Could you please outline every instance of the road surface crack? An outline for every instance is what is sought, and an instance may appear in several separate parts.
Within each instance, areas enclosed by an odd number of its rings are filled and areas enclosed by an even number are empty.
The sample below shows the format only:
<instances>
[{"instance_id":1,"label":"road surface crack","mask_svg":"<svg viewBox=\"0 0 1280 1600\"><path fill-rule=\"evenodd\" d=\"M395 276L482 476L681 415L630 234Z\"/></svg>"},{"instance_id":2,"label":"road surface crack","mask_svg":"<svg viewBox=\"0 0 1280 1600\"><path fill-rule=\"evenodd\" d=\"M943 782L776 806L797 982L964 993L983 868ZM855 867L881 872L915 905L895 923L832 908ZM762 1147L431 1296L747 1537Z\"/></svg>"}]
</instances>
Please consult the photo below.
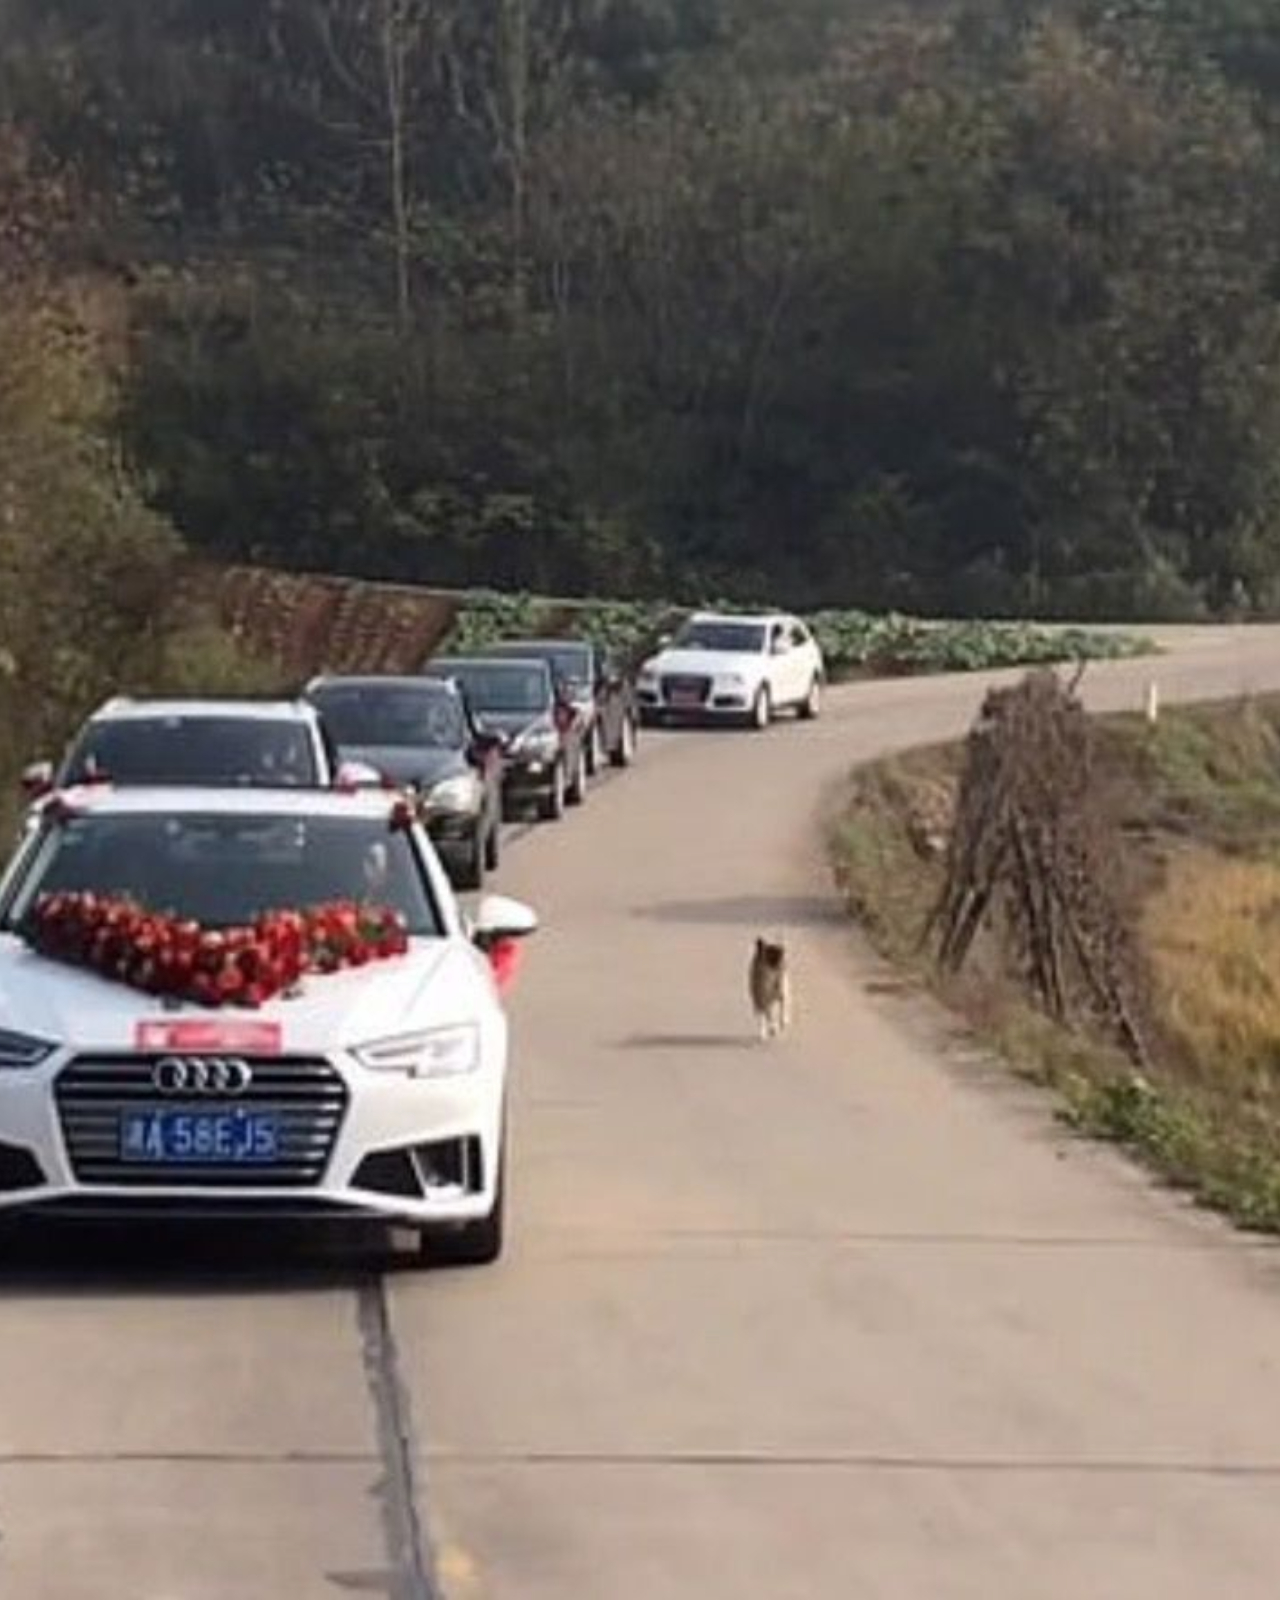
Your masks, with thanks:
<instances>
[{"instance_id":1,"label":"road surface crack","mask_svg":"<svg viewBox=\"0 0 1280 1600\"><path fill-rule=\"evenodd\" d=\"M390 1600L444 1600L435 1576L431 1551L419 1511L419 1476L408 1394L401 1375L384 1281L379 1279L363 1286L357 1293L357 1311L365 1371L375 1415L379 1452L383 1473L376 1491L381 1510L391 1564Z\"/></svg>"}]
</instances>

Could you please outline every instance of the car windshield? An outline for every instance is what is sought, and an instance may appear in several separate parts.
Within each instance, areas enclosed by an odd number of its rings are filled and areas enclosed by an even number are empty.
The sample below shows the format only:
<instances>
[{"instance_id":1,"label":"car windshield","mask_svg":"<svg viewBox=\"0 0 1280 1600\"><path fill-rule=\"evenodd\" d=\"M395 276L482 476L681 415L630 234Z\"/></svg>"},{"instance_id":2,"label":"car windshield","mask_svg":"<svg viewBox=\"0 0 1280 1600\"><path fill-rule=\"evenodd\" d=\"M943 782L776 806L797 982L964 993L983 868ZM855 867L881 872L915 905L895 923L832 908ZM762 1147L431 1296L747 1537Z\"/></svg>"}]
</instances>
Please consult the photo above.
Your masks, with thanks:
<instances>
[{"instance_id":1,"label":"car windshield","mask_svg":"<svg viewBox=\"0 0 1280 1600\"><path fill-rule=\"evenodd\" d=\"M685 624L677 632L672 641L672 648L716 652L746 654L764 652L767 630L764 623L728 622L708 620L696 620Z\"/></svg>"},{"instance_id":2,"label":"car windshield","mask_svg":"<svg viewBox=\"0 0 1280 1600\"><path fill-rule=\"evenodd\" d=\"M462 684L474 710L480 713L536 713L548 709L551 702L549 672L545 667L512 663L480 662L451 665L447 668L448 675Z\"/></svg>"},{"instance_id":3,"label":"car windshield","mask_svg":"<svg viewBox=\"0 0 1280 1600\"><path fill-rule=\"evenodd\" d=\"M578 687L591 685L593 677L592 664L592 652L590 646L577 643L569 644L542 643L525 646L515 644L497 647L497 654L518 655L546 660L555 675L566 683Z\"/></svg>"},{"instance_id":4,"label":"car windshield","mask_svg":"<svg viewBox=\"0 0 1280 1600\"><path fill-rule=\"evenodd\" d=\"M313 787L320 783L312 740L308 728L300 721L278 718L157 714L153 717L106 720L91 724L72 752L61 780L65 785L83 782L98 775L118 785Z\"/></svg>"},{"instance_id":5,"label":"car windshield","mask_svg":"<svg viewBox=\"0 0 1280 1600\"><path fill-rule=\"evenodd\" d=\"M467 744L467 731L463 713L455 694L442 686L334 684L316 688L309 697L317 705L338 744L345 747L381 747L459 749Z\"/></svg>"},{"instance_id":6,"label":"car windshield","mask_svg":"<svg viewBox=\"0 0 1280 1600\"><path fill-rule=\"evenodd\" d=\"M152 911L195 920L214 929L248 924L267 911L304 909L335 900L351 900L391 907L404 915L411 934L437 937L443 930L439 913L408 834L392 831L385 818L181 812L176 814L85 814L51 826L18 886L5 925L18 927L42 893L87 892L109 897L128 897Z\"/></svg>"}]
</instances>

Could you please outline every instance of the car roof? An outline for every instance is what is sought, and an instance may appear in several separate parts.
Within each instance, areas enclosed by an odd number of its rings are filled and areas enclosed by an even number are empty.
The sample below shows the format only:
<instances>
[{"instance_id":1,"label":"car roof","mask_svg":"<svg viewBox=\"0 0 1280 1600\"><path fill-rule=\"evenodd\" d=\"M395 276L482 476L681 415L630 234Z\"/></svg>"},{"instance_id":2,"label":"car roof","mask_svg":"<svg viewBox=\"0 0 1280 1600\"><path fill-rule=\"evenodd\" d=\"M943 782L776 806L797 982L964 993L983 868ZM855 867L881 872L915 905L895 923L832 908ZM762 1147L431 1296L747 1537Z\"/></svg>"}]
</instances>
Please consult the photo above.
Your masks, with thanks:
<instances>
[{"instance_id":1,"label":"car roof","mask_svg":"<svg viewBox=\"0 0 1280 1600\"><path fill-rule=\"evenodd\" d=\"M305 701L285 699L137 698L117 697L105 703L92 713L90 722L109 721L147 720L172 715L193 720L207 717L231 717L262 721L314 721L319 713Z\"/></svg>"},{"instance_id":2,"label":"car roof","mask_svg":"<svg viewBox=\"0 0 1280 1600\"><path fill-rule=\"evenodd\" d=\"M96 815L190 815L194 814L341 817L376 819L387 817L400 797L391 791L368 789L349 791L241 787L219 788L211 787L129 786L117 788L105 783L69 787L58 792L58 796L76 811Z\"/></svg>"},{"instance_id":3,"label":"car roof","mask_svg":"<svg viewBox=\"0 0 1280 1600\"><path fill-rule=\"evenodd\" d=\"M445 679L424 676L420 674L335 674L318 676L307 684L307 694L323 688L336 687L370 688L387 687L424 690L433 694L457 695L459 690Z\"/></svg>"},{"instance_id":4,"label":"car roof","mask_svg":"<svg viewBox=\"0 0 1280 1600\"><path fill-rule=\"evenodd\" d=\"M577 649L590 650L594 647L591 641L577 638L549 638L523 638L500 641L489 648L506 656L517 655L521 649L547 650L554 649Z\"/></svg>"},{"instance_id":5,"label":"car roof","mask_svg":"<svg viewBox=\"0 0 1280 1600\"><path fill-rule=\"evenodd\" d=\"M734 613L709 611L699 611L692 614L687 620L692 623L705 622L756 625L793 620L788 613L776 612Z\"/></svg>"},{"instance_id":6,"label":"car roof","mask_svg":"<svg viewBox=\"0 0 1280 1600\"><path fill-rule=\"evenodd\" d=\"M475 665L495 665L505 667L521 665L549 671L548 665L544 659L536 656L524 658L506 655L500 656L492 656L479 653L472 655L462 656L436 657L428 662L425 669L428 673L435 669L447 671Z\"/></svg>"}]
</instances>

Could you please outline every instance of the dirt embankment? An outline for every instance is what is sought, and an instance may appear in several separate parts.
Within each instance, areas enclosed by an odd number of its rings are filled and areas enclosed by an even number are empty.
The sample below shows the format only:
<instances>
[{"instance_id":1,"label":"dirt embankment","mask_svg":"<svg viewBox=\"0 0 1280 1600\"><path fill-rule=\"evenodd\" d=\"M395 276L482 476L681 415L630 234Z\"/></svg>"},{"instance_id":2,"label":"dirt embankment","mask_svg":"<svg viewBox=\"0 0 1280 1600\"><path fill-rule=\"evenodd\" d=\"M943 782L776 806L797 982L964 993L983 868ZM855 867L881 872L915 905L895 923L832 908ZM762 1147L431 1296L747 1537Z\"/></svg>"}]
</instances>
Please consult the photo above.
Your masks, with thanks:
<instances>
[{"instance_id":1,"label":"dirt embankment","mask_svg":"<svg viewBox=\"0 0 1280 1600\"><path fill-rule=\"evenodd\" d=\"M972 746L940 747L883 763L859 774L832 840L836 872L851 909L880 949L953 1006L1022 1073L1059 1090L1065 1115L1082 1129L1130 1145L1162 1176L1248 1226L1280 1232L1280 699L1166 712L1154 727L1135 717L1090 722L1087 758L1091 828L1102 828L1106 882L1091 886L1116 912L1133 952L1126 990L1141 1008L1141 1042L1136 1049L1107 1007L1055 1004L1055 983L1071 947L1070 917L1041 915L1016 859L1025 818L1008 813L1012 865L986 901L967 958L959 964L937 960L946 914L967 903L957 894L956 859L973 811ZM980 891L1000 848L999 826L980 831L985 855L971 876ZM1072 840L1077 797L1063 812L1065 869L1073 874L1084 858ZM1054 857L1047 828L1036 846Z\"/></svg>"},{"instance_id":2,"label":"dirt embankment","mask_svg":"<svg viewBox=\"0 0 1280 1600\"><path fill-rule=\"evenodd\" d=\"M215 608L220 621L243 645L247 652L271 665L290 681L302 680L318 670L395 672L417 670L452 628L460 605L454 597L433 592L364 583L340 578L291 574L244 567L226 568L202 564L192 569L187 582L191 591Z\"/></svg>"}]
</instances>

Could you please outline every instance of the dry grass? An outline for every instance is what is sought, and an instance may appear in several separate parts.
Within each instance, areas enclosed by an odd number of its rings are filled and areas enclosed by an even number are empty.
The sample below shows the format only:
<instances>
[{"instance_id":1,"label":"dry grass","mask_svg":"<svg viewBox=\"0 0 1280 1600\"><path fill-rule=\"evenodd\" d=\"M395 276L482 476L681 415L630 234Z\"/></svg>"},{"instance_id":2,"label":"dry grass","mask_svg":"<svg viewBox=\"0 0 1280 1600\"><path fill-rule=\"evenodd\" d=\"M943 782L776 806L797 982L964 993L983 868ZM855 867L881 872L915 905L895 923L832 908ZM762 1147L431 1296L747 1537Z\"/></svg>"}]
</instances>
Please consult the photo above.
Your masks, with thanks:
<instances>
[{"instance_id":1,"label":"dry grass","mask_svg":"<svg viewBox=\"0 0 1280 1600\"><path fill-rule=\"evenodd\" d=\"M1133 718L1113 718L1099 728L1100 781L1107 785L1132 848L1142 945L1151 969L1158 1042L1149 1078L1138 1075L1103 1039L1058 1027L1037 1009L996 934L987 934L968 969L943 984L921 950L919 936L941 881L940 862L918 846L920 800L954 779L959 767L959 746L919 753L855 773L848 807L832 838L837 878L849 905L884 956L931 979L939 995L1021 1074L1056 1089L1064 1116L1082 1132L1126 1145L1160 1176L1248 1228L1280 1234L1280 850L1280 703L1263 700L1170 713L1154 731Z\"/></svg>"},{"instance_id":2,"label":"dry grass","mask_svg":"<svg viewBox=\"0 0 1280 1600\"><path fill-rule=\"evenodd\" d=\"M1144 929L1162 1015L1198 1078L1217 1090L1280 1102L1280 866L1270 861L1228 858L1213 850L1193 849L1171 859L1163 887L1146 908Z\"/></svg>"}]
</instances>

